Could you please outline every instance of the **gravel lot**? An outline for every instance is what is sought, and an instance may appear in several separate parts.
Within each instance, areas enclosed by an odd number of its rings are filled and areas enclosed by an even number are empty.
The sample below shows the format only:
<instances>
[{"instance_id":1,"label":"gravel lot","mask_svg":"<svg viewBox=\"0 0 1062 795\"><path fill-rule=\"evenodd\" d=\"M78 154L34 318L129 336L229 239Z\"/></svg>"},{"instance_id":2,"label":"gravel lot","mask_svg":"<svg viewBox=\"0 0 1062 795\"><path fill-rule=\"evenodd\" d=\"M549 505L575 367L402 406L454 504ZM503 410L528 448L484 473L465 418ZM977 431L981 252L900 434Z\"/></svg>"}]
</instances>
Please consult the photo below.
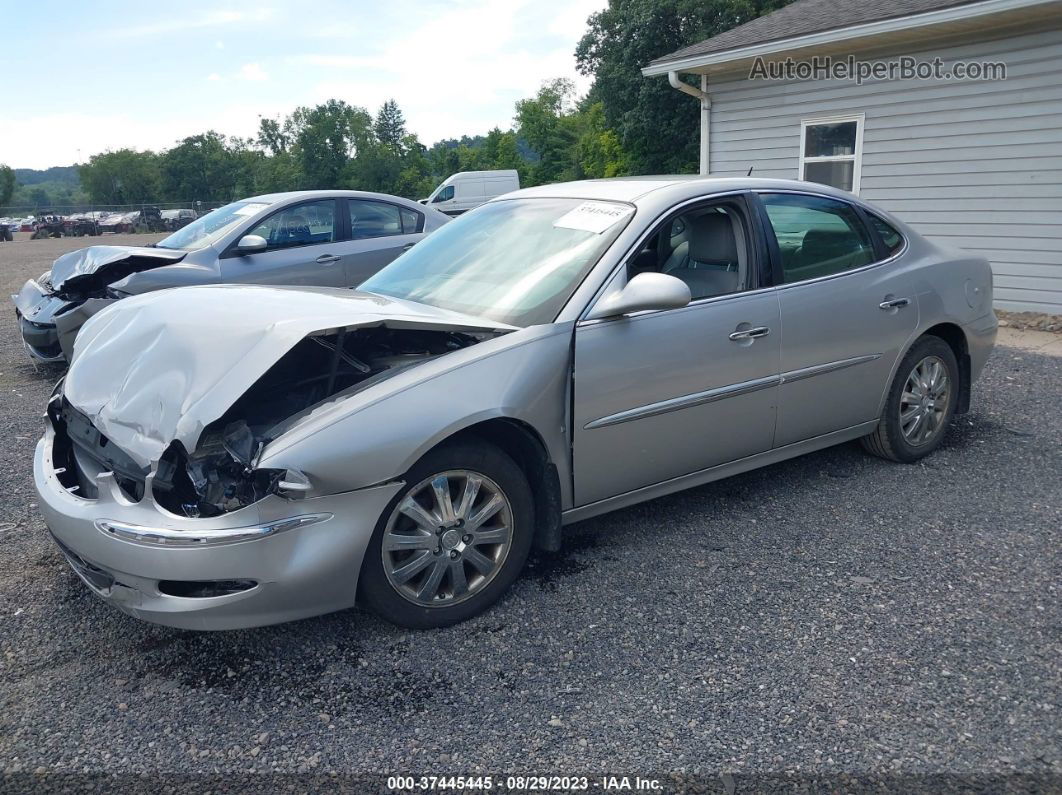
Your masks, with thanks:
<instances>
[{"instance_id":1,"label":"gravel lot","mask_svg":"<svg viewBox=\"0 0 1062 795\"><path fill-rule=\"evenodd\" d=\"M58 372L31 366L9 315L0 337L0 382L7 439L0 449L0 766L9 789L48 785L50 772L202 774L261 772L464 774L480 773L705 774L790 771L881 776L895 784L923 774L986 776L1062 776L1062 621L1062 360L1000 348L976 390L973 413L956 421L945 448L916 467L884 463L850 444L569 527L563 554L537 558L509 595L487 615L452 629L410 634L358 610L256 631L198 634L143 624L105 605L81 584L54 548L35 509L31 467L42 407ZM30 241L20 234L14 244L0 244L0 268L5 296L83 240ZM105 239L107 243L151 241L151 235Z\"/></svg>"}]
</instances>

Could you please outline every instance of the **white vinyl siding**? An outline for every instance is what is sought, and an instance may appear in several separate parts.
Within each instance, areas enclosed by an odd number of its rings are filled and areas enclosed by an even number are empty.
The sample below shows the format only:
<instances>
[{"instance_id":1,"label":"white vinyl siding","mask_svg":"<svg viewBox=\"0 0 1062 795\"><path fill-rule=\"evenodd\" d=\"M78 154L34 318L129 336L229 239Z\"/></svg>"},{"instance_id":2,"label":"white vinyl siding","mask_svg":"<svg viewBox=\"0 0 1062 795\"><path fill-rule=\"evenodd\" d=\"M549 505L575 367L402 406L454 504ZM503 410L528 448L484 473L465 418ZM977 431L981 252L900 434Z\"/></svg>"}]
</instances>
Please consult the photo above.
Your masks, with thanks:
<instances>
[{"instance_id":1,"label":"white vinyl siding","mask_svg":"<svg viewBox=\"0 0 1062 795\"><path fill-rule=\"evenodd\" d=\"M1006 81L871 81L859 86L853 81L748 81L743 75L709 80L712 100L710 170L714 176L744 176L752 166L755 177L799 178L803 120L864 114L859 195L902 218L927 236L989 257L994 267L996 305L1002 309L1062 313L1062 81L1058 65L1062 60L1062 30L1049 30L910 53L898 52L889 57L909 54L921 59L1005 61L1008 77Z\"/></svg>"}]
</instances>

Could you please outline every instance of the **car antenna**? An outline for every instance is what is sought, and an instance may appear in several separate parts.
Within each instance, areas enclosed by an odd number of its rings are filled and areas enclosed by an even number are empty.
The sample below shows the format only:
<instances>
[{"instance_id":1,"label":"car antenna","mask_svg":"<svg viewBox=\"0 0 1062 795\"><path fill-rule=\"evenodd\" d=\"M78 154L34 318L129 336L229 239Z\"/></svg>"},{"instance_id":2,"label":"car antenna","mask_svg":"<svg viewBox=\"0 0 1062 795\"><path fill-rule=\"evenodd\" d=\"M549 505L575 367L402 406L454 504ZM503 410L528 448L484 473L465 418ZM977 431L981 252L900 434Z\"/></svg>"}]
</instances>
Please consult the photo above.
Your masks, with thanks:
<instances>
[{"instance_id":1,"label":"car antenna","mask_svg":"<svg viewBox=\"0 0 1062 795\"><path fill-rule=\"evenodd\" d=\"M749 177L751 177L754 167L754 164L753 166L750 166L746 176Z\"/></svg>"}]
</instances>

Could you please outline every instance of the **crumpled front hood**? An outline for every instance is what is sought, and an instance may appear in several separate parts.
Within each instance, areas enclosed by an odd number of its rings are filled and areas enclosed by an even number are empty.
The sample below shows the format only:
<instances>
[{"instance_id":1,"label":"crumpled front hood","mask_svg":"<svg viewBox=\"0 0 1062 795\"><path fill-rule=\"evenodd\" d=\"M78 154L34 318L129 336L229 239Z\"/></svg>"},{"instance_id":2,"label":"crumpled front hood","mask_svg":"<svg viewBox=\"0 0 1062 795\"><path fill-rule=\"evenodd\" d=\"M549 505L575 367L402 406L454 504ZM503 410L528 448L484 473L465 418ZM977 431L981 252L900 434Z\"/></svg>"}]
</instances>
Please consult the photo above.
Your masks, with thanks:
<instances>
[{"instance_id":1,"label":"crumpled front hood","mask_svg":"<svg viewBox=\"0 0 1062 795\"><path fill-rule=\"evenodd\" d=\"M159 248L120 246L92 246L62 255L54 261L51 273L51 283L54 290L58 291L66 287L74 286L75 280L92 275L124 263L136 271L172 264L181 261L188 253L184 251ZM120 273L115 280L122 277Z\"/></svg>"},{"instance_id":2,"label":"crumpled front hood","mask_svg":"<svg viewBox=\"0 0 1062 795\"><path fill-rule=\"evenodd\" d=\"M400 300L336 288L301 288L234 285L211 285L153 292L125 299L92 317L82 328L75 342L73 362L64 381L64 397L91 420L96 428L142 466L151 467L175 439L192 451L204 427L217 419L280 358L305 337L336 330L384 325L393 329L451 330L461 332L512 330L511 326Z\"/></svg>"}]
</instances>

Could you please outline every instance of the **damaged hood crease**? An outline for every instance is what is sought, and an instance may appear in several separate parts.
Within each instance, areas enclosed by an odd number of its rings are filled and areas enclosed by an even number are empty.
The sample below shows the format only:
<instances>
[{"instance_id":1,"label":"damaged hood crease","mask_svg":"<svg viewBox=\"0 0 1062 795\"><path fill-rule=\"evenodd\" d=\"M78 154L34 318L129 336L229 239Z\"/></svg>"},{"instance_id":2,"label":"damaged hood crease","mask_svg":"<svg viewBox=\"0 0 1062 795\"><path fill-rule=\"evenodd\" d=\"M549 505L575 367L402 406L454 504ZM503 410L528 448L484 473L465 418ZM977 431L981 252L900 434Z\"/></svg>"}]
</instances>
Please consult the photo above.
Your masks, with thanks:
<instances>
[{"instance_id":1,"label":"damaged hood crease","mask_svg":"<svg viewBox=\"0 0 1062 795\"><path fill-rule=\"evenodd\" d=\"M51 274L51 286L57 292L68 289L76 289L82 284L88 282L96 283L101 279L104 284L119 280L132 273L172 264L181 261L188 253L184 251L159 248L115 246L92 246L60 256L53 264Z\"/></svg>"},{"instance_id":2,"label":"damaged hood crease","mask_svg":"<svg viewBox=\"0 0 1062 795\"><path fill-rule=\"evenodd\" d=\"M76 355L64 383L65 398L88 417L94 427L145 469L153 468L174 440L192 451L205 427L221 417L264 374L304 338L342 330L382 327L393 330L449 331L470 333L514 330L511 326L413 303L350 290L218 285L163 291L132 297L89 319L74 344Z\"/></svg>"}]
</instances>

